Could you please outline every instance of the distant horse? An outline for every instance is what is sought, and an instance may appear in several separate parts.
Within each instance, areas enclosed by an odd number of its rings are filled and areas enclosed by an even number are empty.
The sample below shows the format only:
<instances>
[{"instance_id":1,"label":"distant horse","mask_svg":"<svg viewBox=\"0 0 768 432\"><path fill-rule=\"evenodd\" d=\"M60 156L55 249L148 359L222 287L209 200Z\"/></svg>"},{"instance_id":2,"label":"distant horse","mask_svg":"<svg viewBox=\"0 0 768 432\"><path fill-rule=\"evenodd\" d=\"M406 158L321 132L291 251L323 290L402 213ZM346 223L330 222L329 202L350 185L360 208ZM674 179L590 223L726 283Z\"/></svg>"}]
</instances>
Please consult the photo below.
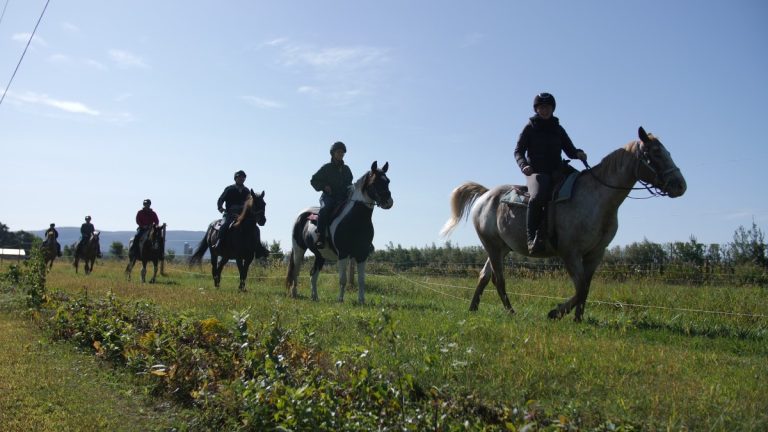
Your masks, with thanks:
<instances>
[{"instance_id":1,"label":"distant horse","mask_svg":"<svg viewBox=\"0 0 768 432\"><path fill-rule=\"evenodd\" d=\"M263 226L266 222L265 211L264 191L260 194L255 194L252 189L245 205L239 216L228 231L226 236L218 246L210 247L217 242L221 220L212 221L208 228L196 251L189 259L189 264L200 263L206 251L210 250L212 273L215 287L220 287L221 272L229 259L235 259L237 264L240 276L239 290L244 291L249 267L254 258L260 258L268 256L269 252L261 242L259 229L257 225Z\"/></svg>"},{"instance_id":2,"label":"distant horse","mask_svg":"<svg viewBox=\"0 0 768 432\"><path fill-rule=\"evenodd\" d=\"M52 268L53 263L58 255L57 244L54 232L49 231L41 247L46 267L47 265L49 272Z\"/></svg>"},{"instance_id":3,"label":"distant horse","mask_svg":"<svg viewBox=\"0 0 768 432\"><path fill-rule=\"evenodd\" d=\"M358 264L358 303L364 304L365 282L365 267L367 259L372 250L372 242L374 235L372 220L373 209L377 205L384 209L389 209L394 205L389 187L390 179L386 176L388 162L380 170L374 160L369 172L357 180L350 192L349 198L330 225L330 240L322 250L318 250L315 245L317 236L315 220L319 208L315 207L307 209L300 213L293 226L292 245L286 282L291 297L297 297L298 274L301 268L305 252L308 248L315 256L314 265L311 270L311 298L318 301L317 286L317 279L326 259L338 260L338 266L340 290L338 300L343 301L347 275L346 266L351 257Z\"/></svg>"},{"instance_id":4,"label":"distant horse","mask_svg":"<svg viewBox=\"0 0 768 432\"><path fill-rule=\"evenodd\" d=\"M579 174L575 181L573 194L569 200L550 203L551 233L556 236L556 244L548 240L546 249L536 257L558 256L562 259L575 287L575 295L549 312L548 318L559 319L575 308L575 321L581 321L593 275L618 228L617 210L638 181L654 194L674 198L683 195L687 188L685 179L667 150L658 139L640 127L638 133L640 141L633 141L609 154L597 165ZM445 236L449 235L471 206L472 220L481 242L489 257L481 271L469 310L477 310L481 294L488 282L492 280L504 306L510 312L514 312L507 296L502 261L511 249L522 255L528 255L526 232L526 205L511 205L500 203L501 197L514 188L510 185L498 186L490 190L476 183L467 182L453 190L451 197L452 215L441 232Z\"/></svg>"},{"instance_id":5,"label":"distant horse","mask_svg":"<svg viewBox=\"0 0 768 432\"><path fill-rule=\"evenodd\" d=\"M98 253L100 249L99 239L100 231L96 231L90 235L88 239L83 239L83 243L80 248L76 248L74 260L73 264L78 274L79 260L83 258L85 274L90 274L92 271Z\"/></svg>"},{"instance_id":6,"label":"distant horse","mask_svg":"<svg viewBox=\"0 0 768 432\"><path fill-rule=\"evenodd\" d=\"M141 277L142 284L145 282L146 269L148 261L153 262L153 274L150 283L155 283L158 269L158 261L161 260L164 254L166 231L166 223L158 226L153 223L151 227L144 232L138 240L138 256L132 247L133 239L129 242L129 262L125 270L126 276L130 281L132 268L133 268L137 259L142 262Z\"/></svg>"}]
</instances>

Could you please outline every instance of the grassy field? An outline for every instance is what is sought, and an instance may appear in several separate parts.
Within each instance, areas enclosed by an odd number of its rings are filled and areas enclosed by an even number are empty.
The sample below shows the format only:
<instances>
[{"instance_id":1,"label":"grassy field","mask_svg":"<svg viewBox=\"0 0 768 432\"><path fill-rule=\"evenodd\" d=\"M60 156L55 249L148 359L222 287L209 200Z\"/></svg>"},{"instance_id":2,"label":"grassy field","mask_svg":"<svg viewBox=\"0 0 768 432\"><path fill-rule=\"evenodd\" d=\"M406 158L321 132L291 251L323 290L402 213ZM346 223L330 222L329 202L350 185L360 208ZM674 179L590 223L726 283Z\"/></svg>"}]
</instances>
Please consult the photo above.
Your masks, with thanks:
<instances>
[{"instance_id":1,"label":"grassy field","mask_svg":"<svg viewBox=\"0 0 768 432\"><path fill-rule=\"evenodd\" d=\"M631 430L768 430L768 308L765 287L704 287L660 285L652 282L610 283L595 279L583 323L574 323L571 316L561 321L547 321L546 314L554 304L572 293L571 283L562 277L507 282L516 315L505 313L493 287L488 287L476 314L467 311L475 279L387 273L369 275L366 306L354 305L355 293L347 293L347 303L337 304L337 278L329 272L321 275L320 302L309 301L308 277L300 279L302 298L289 299L283 286L284 270L281 266L252 268L246 293L237 292L236 268L227 268L220 290L213 288L207 267L201 270L169 265L157 284L140 284L136 268L133 282L126 281L122 273L125 263L98 262L92 275L75 274L70 266L58 261L48 277L47 288L95 298L110 294L127 301L150 300L166 313L231 322L245 311L256 322L268 322L278 317L282 326L311 337L329 358L338 359L364 355L385 369L411 375L425 388L441 393L475 398L488 405L498 404L526 411L527 419L560 418L550 429L610 430L615 427ZM6 313L3 317L3 344L24 344L18 339L40 338L23 320ZM107 420L119 411L137 421L158 421L151 427L136 426L135 431L163 427L162 420L120 407L122 402L114 402L100 410ZM49 368L76 370L82 354L75 354L77 361L60 354L48 355ZM0 364L2 377L14 374L7 369L31 353L13 349ZM12 421L0 415L0 424L39 415L33 406L22 403ZM372 338L383 317L391 321L389 338ZM122 382L118 376L82 377L77 385L87 386L95 380ZM33 343L35 349L61 353L69 350L59 344ZM38 397L29 385L19 385L11 390L33 400ZM44 369L36 374L48 382L54 374ZM13 321L28 334L12 335ZM3 411L9 401L0 400ZM75 404L84 407L91 404L83 401Z\"/></svg>"}]
</instances>

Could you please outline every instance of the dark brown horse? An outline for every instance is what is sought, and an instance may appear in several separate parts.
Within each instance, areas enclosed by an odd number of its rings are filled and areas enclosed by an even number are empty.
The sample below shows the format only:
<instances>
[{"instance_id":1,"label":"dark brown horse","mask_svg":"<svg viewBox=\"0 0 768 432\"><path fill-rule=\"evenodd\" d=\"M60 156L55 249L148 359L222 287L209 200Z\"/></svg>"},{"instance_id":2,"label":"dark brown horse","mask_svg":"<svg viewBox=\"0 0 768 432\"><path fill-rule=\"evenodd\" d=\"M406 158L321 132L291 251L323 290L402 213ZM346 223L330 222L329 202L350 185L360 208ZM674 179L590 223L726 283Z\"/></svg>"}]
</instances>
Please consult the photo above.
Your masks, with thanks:
<instances>
[{"instance_id":1,"label":"dark brown horse","mask_svg":"<svg viewBox=\"0 0 768 432\"><path fill-rule=\"evenodd\" d=\"M94 264L100 249L99 239L100 231L96 231L90 235L88 239L82 239L83 244L79 248L75 248L75 253L73 265L75 268L77 274L78 272L80 259L82 259L84 263L84 270L85 274L89 274L92 272Z\"/></svg>"},{"instance_id":2,"label":"dark brown horse","mask_svg":"<svg viewBox=\"0 0 768 432\"><path fill-rule=\"evenodd\" d=\"M575 320L581 321L593 275L618 228L617 210L637 181L655 189L657 194L676 198L686 192L686 181L667 150L657 138L649 134L641 127L638 132L640 140L631 142L606 156L599 164L581 173L575 182L573 196L568 200L552 203L553 219L551 225L557 238L557 244L548 243L546 250L537 257L558 256L562 259L575 287L575 295L549 312L549 318L559 319L575 308ZM490 190L476 183L468 182L456 188L451 195L452 215L443 228L442 235L449 235L470 207L475 228L482 244L488 254L488 258L483 268L469 309L476 310L482 293L489 281L493 281L504 307L514 313L507 296L502 263L505 256L512 250L522 255L528 255L526 236L526 206L502 204L499 199L514 187L509 185L498 186Z\"/></svg>"},{"instance_id":3,"label":"dark brown horse","mask_svg":"<svg viewBox=\"0 0 768 432\"><path fill-rule=\"evenodd\" d=\"M57 242L53 231L49 231L46 237L41 246L41 248L45 262L45 264L48 268L49 272L52 268L53 263L58 255Z\"/></svg>"},{"instance_id":4,"label":"dark brown horse","mask_svg":"<svg viewBox=\"0 0 768 432\"><path fill-rule=\"evenodd\" d=\"M138 256L132 247L133 238L129 244L129 262L125 270L126 276L130 281L132 268L133 268L137 259L142 262L141 277L142 284L145 280L147 264L150 260L153 264L153 274L150 283L155 283L158 269L158 262L164 255L166 227L165 223L159 226L153 224L139 237Z\"/></svg>"},{"instance_id":5,"label":"dark brown horse","mask_svg":"<svg viewBox=\"0 0 768 432\"><path fill-rule=\"evenodd\" d=\"M268 256L269 252L261 242L259 226L266 224L264 193L256 194L251 189L250 194L241 213L227 233L222 242L215 246L219 233L218 226L222 220L213 221L209 226L197 249L189 260L189 264L199 264L206 252L210 250L212 273L215 287L220 287L221 273L229 259L235 259L240 275L239 289L244 292L249 267L254 258L260 258Z\"/></svg>"}]
</instances>

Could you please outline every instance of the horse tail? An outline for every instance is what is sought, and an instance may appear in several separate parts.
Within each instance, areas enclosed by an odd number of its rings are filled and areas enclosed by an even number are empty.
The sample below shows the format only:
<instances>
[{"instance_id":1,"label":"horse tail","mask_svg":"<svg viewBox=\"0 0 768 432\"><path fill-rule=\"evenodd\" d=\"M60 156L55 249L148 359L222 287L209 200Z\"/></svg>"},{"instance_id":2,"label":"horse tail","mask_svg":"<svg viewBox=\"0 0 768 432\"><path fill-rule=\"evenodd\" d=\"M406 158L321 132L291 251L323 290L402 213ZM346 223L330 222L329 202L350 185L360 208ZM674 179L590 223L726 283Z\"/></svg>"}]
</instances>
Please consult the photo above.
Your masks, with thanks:
<instances>
[{"instance_id":1,"label":"horse tail","mask_svg":"<svg viewBox=\"0 0 768 432\"><path fill-rule=\"evenodd\" d=\"M446 237L450 236L453 231L461 220L466 217L467 211L474 203L477 198L487 192L489 189L475 182L467 182L452 190L450 201L451 211L451 216L445 224L440 232L441 236Z\"/></svg>"},{"instance_id":2,"label":"horse tail","mask_svg":"<svg viewBox=\"0 0 768 432\"><path fill-rule=\"evenodd\" d=\"M200 264L205 253L209 247L208 239L209 229L204 235L198 246L196 250L189 259L188 262L189 265Z\"/></svg>"},{"instance_id":3,"label":"horse tail","mask_svg":"<svg viewBox=\"0 0 768 432\"><path fill-rule=\"evenodd\" d=\"M285 281L285 285L287 289L291 289L293 285L295 280L297 279L296 268L294 261L294 255L295 251L293 247L289 254L288 270Z\"/></svg>"}]
</instances>

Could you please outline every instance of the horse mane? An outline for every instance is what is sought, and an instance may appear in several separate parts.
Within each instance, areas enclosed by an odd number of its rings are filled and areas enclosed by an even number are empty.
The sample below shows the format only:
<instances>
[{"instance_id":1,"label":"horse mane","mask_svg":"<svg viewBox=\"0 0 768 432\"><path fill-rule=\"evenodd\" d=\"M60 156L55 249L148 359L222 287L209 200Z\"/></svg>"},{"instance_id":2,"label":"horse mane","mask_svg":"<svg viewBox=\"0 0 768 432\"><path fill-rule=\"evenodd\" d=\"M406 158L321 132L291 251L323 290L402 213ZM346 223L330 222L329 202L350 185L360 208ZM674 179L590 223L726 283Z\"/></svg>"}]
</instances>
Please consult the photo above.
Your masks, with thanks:
<instances>
[{"instance_id":1,"label":"horse mane","mask_svg":"<svg viewBox=\"0 0 768 432\"><path fill-rule=\"evenodd\" d=\"M637 155L640 151L641 141L634 140L620 148L615 150L604 157L598 165L593 168L598 169L603 169L610 172L620 171L628 164L635 162L637 159ZM649 137L654 139L649 133Z\"/></svg>"},{"instance_id":2,"label":"horse mane","mask_svg":"<svg viewBox=\"0 0 768 432\"><path fill-rule=\"evenodd\" d=\"M253 206L254 199L253 198L253 194L249 193L242 210L238 216L235 223L232 225L235 227L239 226L246 217L248 213Z\"/></svg>"}]
</instances>

